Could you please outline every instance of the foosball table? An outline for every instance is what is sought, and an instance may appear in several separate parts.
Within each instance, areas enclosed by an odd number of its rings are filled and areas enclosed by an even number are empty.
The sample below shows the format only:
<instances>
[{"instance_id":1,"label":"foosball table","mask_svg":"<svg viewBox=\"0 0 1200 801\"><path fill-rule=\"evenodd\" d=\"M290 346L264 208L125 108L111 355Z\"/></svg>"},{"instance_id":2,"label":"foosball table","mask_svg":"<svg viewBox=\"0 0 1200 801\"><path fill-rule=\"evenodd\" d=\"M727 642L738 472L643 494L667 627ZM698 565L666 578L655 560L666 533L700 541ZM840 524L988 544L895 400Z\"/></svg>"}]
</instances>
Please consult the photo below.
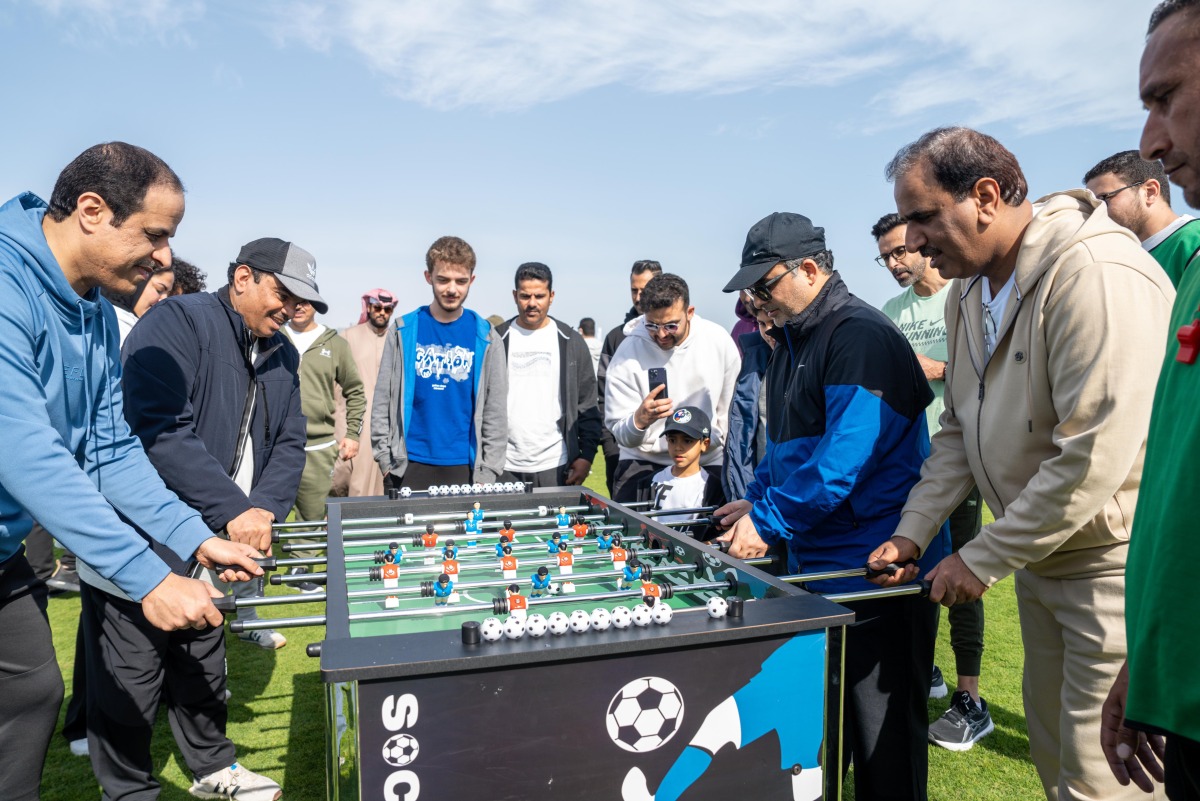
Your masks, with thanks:
<instances>
[{"instance_id":1,"label":"foosball table","mask_svg":"<svg viewBox=\"0 0 1200 801\"><path fill-rule=\"evenodd\" d=\"M330 499L326 523L279 524L276 567L325 564L325 572L271 576L272 583L325 581L325 616L233 622L234 629L325 624L325 639L308 647L318 657L326 694L328 799L622 799L626 801L680 798L841 799L841 785L841 759L842 640L852 613L771 574L772 557L742 561L690 536L686 513L711 510L671 510L671 524L656 523L659 512L634 510L581 488L537 489L512 484L434 488L393 498ZM310 595L265 598L260 605L322 599ZM316 535L326 542L291 542Z\"/></svg>"}]
</instances>

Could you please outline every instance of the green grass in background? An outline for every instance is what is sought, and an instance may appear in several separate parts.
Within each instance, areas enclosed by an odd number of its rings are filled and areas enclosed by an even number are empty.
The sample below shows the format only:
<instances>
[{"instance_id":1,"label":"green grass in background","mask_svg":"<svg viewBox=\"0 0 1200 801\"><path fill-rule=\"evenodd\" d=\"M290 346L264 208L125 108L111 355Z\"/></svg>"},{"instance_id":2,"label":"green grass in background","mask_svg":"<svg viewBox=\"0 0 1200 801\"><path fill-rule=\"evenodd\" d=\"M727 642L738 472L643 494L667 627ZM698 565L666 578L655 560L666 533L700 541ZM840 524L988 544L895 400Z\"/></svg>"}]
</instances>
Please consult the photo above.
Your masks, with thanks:
<instances>
[{"instance_id":1,"label":"green grass in background","mask_svg":"<svg viewBox=\"0 0 1200 801\"><path fill-rule=\"evenodd\" d=\"M229 705L228 733L237 747L240 763L281 783L286 801L324 801L325 792L323 689L316 660L305 656L304 647L323 638L323 628L282 629L290 644L278 651L266 651L228 636L229 685L233 695ZM930 746L929 798L954 801L1010 801L1040 797L1041 788L1028 755L1028 743L1021 703L1022 648L1012 579L1006 579L985 595L987 623L981 692L989 704L997 730L968 753L955 753ZM61 734L56 731L47 759L42 788L43 801L76 801L100 797L88 760L71 755ZM180 759L165 714L161 709L154 736L153 761L165 801L183 801L193 798L186 792L192 781ZM50 614L60 666L70 696L76 626L80 611L78 595L51 598ZM949 645L949 629L944 612L937 645L937 661L952 688L955 679L953 658ZM280 617L322 614L322 604L304 604L269 610L264 616ZM585 486L605 495L603 455L599 455ZM947 707L949 698L929 703L930 720L937 718ZM270 587L268 594L291 594L280 587ZM848 785L845 798L854 798ZM992 519L985 509L985 523Z\"/></svg>"}]
</instances>

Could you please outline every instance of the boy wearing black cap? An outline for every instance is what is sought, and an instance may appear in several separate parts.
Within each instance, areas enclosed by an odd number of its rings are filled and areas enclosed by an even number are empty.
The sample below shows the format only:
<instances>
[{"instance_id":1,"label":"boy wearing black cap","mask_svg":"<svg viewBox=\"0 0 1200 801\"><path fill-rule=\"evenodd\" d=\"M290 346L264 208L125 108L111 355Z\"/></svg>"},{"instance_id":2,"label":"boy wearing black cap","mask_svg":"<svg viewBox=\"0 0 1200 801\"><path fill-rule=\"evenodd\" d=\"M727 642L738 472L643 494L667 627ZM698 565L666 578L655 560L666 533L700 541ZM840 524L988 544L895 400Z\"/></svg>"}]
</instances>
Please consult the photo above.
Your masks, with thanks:
<instances>
[{"instance_id":1,"label":"boy wearing black cap","mask_svg":"<svg viewBox=\"0 0 1200 801\"><path fill-rule=\"evenodd\" d=\"M691 405L679 408L667 419L662 437L666 437L672 464L654 475L652 486L657 500L656 509L683 509L725 504L718 473L711 473L700 466L700 458L709 448L711 431L709 418L702 409ZM696 513L658 517L659 523L680 522L697 519Z\"/></svg>"}]
</instances>

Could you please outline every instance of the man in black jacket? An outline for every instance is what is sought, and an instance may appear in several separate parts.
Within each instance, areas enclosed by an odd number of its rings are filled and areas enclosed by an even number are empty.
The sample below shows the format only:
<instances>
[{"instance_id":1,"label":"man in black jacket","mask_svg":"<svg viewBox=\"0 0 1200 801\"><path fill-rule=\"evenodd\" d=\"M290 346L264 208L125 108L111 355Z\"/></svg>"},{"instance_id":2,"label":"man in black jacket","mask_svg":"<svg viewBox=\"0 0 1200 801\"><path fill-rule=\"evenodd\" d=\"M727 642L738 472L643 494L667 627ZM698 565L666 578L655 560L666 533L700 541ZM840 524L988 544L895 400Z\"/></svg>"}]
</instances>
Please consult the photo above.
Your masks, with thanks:
<instances>
[{"instance_id":1,"label":"man in black jacket","mask_svg":"<svg viewBox=\"0 0 1200 801\"><path fill-rule=\"evenodd\" d=\"M125 417L168 487L201 515L208 527L265 552L269 550L272 522L284 519L293 505L305 460L305 427L298 386L298 354L279 331L293 313L297 299L306 300L322 313L328 310L315 285L315 259L293 244L269 237L246 244L230 267L228 286L216 292L167 299L144 316L124 344ZM89 627L89 742L94 769L107 797L129 797L158 788L151 772L150 742L156 710L164 689L177 742L196 780L190 792L201 797L236 797L241 801L272 801L282 795L278 784L238 766L234 747L225 734L226 720L223 629L162 634L146 626L132 605L99 590L84 625ZM176 560L170 566L182 572L190 567Z\"/></svg>"},{"instance_id":2,"label":"man in black jacket","mask_svg":"<svg viewBox=\"0 0 1200 801\"><path fill-rule=\"evenodd\" d=\"M648 260L639 260L633 264L630 277L630 288L632 307L626 314L622 325L613 327L605 337L596 370L598 395L598 408L600 420L604 420L605 383L608 366L617 349L625 337L624 325L640 315L639 304L641 292L653 277L662 273L662 266L658 261ZM614 487L616 467L620 457L618 445L609 430L601 424L601 442L606 464L606 484L611 496Z\"/></svg>"},{"instance_id":3,"label":"man in black jacket","mask_svg":"<svg viewBox=\"0 0 1200 801\"><path fill-rule=\"evenodd\" d=\"M553 299L552 273L546 265L532 261L521 265L516 272L513 295L519 314L496 328L503 341L508 367L508 439L504 481L531 481L535 487L583 484L600 441L601 420L597 405L596 383L587 346L579 332L547 315Z\"/></svg>"}]
</instances>

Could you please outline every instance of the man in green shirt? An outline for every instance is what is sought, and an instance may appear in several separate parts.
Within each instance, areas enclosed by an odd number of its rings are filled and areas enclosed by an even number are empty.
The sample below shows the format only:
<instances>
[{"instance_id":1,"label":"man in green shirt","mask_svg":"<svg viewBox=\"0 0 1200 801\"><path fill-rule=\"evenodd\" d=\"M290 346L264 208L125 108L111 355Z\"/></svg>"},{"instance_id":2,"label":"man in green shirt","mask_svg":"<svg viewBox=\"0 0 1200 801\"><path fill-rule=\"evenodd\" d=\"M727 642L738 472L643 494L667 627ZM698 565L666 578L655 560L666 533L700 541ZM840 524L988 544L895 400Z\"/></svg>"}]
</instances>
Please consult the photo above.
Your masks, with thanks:
<instances>
[{"instance_id":1,"label":"man in green shirt","mask_svg":"<svg viewBox=\"0 0 1200 801\"><path fill-rule=\"evenodd\" d=\"M1091 169L1084 177L1085 186L1105 203L1111 219L1132 231L1142 242L1143 246L1160 264L1177 287L1184 272L1200 250L1200 221L1189 215L1177 215L1171 207L1169 185L1161 161L1145 161L1135 149L1118 153L1105 159Z\"/></svg>"},{"instance_id":2,"label":"man in green shirt","mask_svg":"<svg viewBox=\"0 0 1200 801\"><path fill-rule=\"evenodd\" d=\"M907 227L902 217L894 212L882 216L870 230L880 254L875 260L889 271L904 291L884 304L882 312L898 326L913 348L935 395L926 410L928 428L931 436L939 430L943 407L947 356L945 308L951 282L929 267L929 260L918 253L907 251L904 243ZM950 750L964 751L995 729L986 702L978 693L983 649L984 614L982 598L972 602L953 606L947 611L958 679L950 708L929 727L929 741ZM981 529L982 503L977 487L955 510L948 519L954 553L975 537ZM947 690L940 669L935 665L930 691L931 697L945 697Z\"/></svg>"},{"instance_id":3,"label":"man in green shirt","mask_svg":"<svg viewBox=\"0 0 1200 801\"><path fill-rule=\"evenodd\" d=\"M1144 467L1127 564L1125 605L1128 658L1103 706L1101 744L1111 769L1120 782L1153 791L1152 778L1165 781L1165 791L1172 800L1200 798L1200 687L1193 672L1200 657L1200 615L1196 614L1195 547L1196 535L1194 473L1195 457L1200 444L1200 417L1193 412L1200 393L1200 322L1200 270L1191 267L1174 277L1178 290L1166 336L1170 336L1154 399ZM1193 208L1200 204L1200 0L1167 0L1153 11L1140 68L1139 91L1148 113L1140 144L1141 157L1159 162Z\"/></svg>"}]
</instances>

